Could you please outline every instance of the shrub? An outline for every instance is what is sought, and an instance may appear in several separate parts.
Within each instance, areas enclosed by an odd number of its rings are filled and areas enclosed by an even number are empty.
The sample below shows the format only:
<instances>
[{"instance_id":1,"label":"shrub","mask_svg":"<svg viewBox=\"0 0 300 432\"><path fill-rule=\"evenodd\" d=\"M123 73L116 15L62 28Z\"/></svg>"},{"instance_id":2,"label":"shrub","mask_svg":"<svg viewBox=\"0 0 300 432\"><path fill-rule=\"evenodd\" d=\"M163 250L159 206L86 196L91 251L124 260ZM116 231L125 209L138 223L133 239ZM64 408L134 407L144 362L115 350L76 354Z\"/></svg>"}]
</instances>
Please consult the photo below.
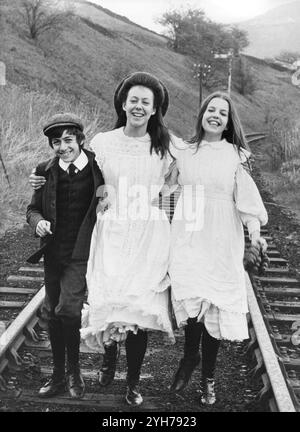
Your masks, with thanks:
<instances>
[{"instance_id":1,"label":"shrub","mask_svg":"<svg viewBox=\"0 0 300 432\"><path fill-rule=\"evenodd\" d=\"M298 158L299 159L294 159L290 161L283 163L280 170L281 173L291 184L300 186L300 159Z\"/></svg>"},{"instance_id":2,"label":"shrub","mask_svg":"<svg viewBox=\"0 0 300 432\"><path fill-rule=\"evenodd\" d=\"M272 146L270 154L271 158L271 165L273 170L280 168L282 164L287 162L291 162L299 157L300 151L300 131L298 127L291 122L289 118L281 117L283 118L277 118L270 120L269 125L269 134Z\"/></svg>"}]
</instances>

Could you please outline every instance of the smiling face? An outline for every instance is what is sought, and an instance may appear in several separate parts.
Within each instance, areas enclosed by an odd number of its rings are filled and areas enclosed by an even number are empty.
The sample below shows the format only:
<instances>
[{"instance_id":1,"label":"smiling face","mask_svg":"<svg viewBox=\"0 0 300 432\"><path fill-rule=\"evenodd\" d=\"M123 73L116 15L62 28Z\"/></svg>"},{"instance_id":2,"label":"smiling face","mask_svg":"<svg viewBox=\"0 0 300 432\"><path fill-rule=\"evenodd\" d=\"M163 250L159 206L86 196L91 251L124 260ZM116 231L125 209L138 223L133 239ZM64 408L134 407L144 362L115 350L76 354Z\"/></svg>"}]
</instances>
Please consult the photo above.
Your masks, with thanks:
<instances>
[{"instance_id":1,"label":"smiling face","mask_svg":"<svg viewBox=\"0 0 300 432\"><path fill-rule=\"evenodd\" d=\"M79 145L77 141L77 137L75 135L71 134L65 129L60 138L51 138L51 144L56 155L66 163L71 163L75 161L80 154L81 150Z\"/></svg>"},{"instance_id":2,"label":"smiling face","mask_svg":"<svg viewBox=\"0 0 300 432\"><path fill-rule=\"evenodd\" d=\"M127 120L125 130L128 133L139 133L139 135L146 134L148 122L151 117L156 111L154 107L154 95L151 89L143 86L132 86L129 91L125 103L123 103L123 109L126 113Z\"/></svg>"},{"instance_id":3,"label":"smiling face","mask_svg":"<svg viewBox=\"0 0 300 432\"><path fill-rule=\"evenodd\" d=\"M213 141L211 140L217 141L221 140L223 132L226 128L228 123L229 115L229 105L227 101L221 98L217 97L211 100L208 105L203 115L202 122L202 126L204 130L204 139L206 140Z\"/></svg>"}]
</instances>

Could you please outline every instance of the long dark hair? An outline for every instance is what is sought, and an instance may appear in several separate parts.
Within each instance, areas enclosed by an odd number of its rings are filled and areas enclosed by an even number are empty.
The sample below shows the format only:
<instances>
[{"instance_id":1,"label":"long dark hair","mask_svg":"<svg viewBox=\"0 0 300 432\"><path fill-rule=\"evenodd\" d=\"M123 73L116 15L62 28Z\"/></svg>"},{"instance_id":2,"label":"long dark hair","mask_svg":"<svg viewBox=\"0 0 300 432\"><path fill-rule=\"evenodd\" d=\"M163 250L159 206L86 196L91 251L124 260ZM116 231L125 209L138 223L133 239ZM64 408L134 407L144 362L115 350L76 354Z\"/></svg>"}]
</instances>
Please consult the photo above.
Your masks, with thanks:
<instances>
[{"instance_id":1,"label":"long dark hair","mask_svg":"<svg viewBox=\"0 0 300 432\"><path fill-rule=\"evenodd\" d=\"M240 154L242 148L250 151L249 147L246 140L241 123L233 102L229 95L223 92L214 92L207 97L203 102L200 108L196 124L196 131L194 136L188 140L188 143L195 144L196 150L197 152L204 137L205 132L202 125L203 116L210 102L215 98L219 98L223 99L228 102L229 108L227 129L223 131L222 135L222 139L226 138L225 139L236 147Z\"/></svg>"},{"instance_id":2,"label":"long dark hair","mask_svg":"<svg viewBox=\"0 0 300 432\"><path fill-rule=\"evenodd\" d=\"M118 86L115 93L114 101L115 107L118 117L114 129L119 128L126 125L127 119L126 114L122 107L126 100L129 90L134 86L140 85L148 88L154 93L154 107L156 111L149 120L147 126L147 132L149 133L151 140L150 153L151 155L153 150L163 158L169 151L170 134L164 123L163 117L167 111L169 99L166 87L154 76L145 72L136 72L123 80Z\"/></svg>"}]
</instances>

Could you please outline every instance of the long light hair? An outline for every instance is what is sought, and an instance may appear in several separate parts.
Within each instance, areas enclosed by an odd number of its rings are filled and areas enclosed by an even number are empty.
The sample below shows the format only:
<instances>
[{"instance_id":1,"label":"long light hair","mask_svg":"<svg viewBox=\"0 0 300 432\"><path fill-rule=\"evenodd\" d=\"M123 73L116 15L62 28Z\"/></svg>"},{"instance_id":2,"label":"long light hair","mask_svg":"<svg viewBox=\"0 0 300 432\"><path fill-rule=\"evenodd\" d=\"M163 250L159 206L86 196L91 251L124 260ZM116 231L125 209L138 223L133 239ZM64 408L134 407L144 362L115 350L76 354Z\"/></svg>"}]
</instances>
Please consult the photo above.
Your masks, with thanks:
<instances>
[{"instance_id":1,"label":"long light hair","mask_svg":"<svg viewBox=\"0 0 300 432\"><path fill-rule=\"evenodd\" d=\"M225 139L236 147L240 154L242 148L251 151L247 143L240 120L237 112L233 102L229 95L226 93L217 91L209 95L203 102L200 108L196 124L196 130L194 136L188 140L188 143L195 145L197 152L201 145L201 141L203 140L205 132L202 125L203 116L210 102L215 98L219 98L223 99L227 102L229 106L228 121L226 130L223 131L222 135L222 139L226 138Z\"/></svg>"}]
</instances>

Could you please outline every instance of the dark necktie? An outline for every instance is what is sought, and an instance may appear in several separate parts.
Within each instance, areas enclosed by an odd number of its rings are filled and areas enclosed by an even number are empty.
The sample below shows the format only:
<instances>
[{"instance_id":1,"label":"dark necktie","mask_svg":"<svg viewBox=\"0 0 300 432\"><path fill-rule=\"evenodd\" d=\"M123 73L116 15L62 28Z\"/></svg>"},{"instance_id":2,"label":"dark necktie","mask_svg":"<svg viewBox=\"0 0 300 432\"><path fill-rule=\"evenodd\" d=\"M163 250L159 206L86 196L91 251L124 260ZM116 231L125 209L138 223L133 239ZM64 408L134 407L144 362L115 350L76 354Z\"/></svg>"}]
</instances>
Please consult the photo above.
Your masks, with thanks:
<instances>
[{"instance_id":1,"label":"dark necktie","mask_svg":"<svg viewBox=\"0 0 300 432\"><path fill-rule=\"evenodd\" d=\"M74 177L76 168L74 164L72 163L69 165L68 172L70 176L70 177Z\"/></svg>"}]
</instances>

